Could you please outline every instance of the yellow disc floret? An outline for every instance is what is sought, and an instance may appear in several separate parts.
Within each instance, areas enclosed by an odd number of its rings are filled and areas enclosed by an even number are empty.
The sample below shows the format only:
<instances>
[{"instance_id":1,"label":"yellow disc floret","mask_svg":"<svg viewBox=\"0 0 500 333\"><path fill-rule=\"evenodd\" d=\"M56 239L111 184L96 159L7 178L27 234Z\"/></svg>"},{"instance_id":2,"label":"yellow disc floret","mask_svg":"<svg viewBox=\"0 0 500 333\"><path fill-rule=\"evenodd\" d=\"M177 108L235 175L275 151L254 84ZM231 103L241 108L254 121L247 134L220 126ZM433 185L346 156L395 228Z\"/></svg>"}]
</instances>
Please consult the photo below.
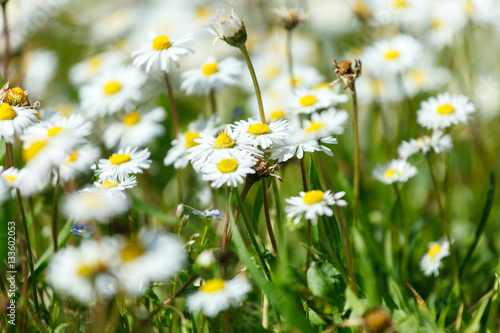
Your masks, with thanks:
<instances>
[{"instance_id":1,"label":"yellow disc floret","mask_svg":"<svg viewBox=\"0 0 500 333\"><path fill-rule=\"evenodd\" d=\"M115 94L120 91L122 87L120 83L117 81L114 80L109 82L104 86L104 93L107 95L111 95Z\"/></svg>"},{"instance_id":2,"label":"yellow disc floret","mask_svg":"<svg viewBox=\"0 0 500 333\"><path fill-rule=\"evenodd\" d=\"M319 130L325 126L325 124L321 122L315 122L311 121L309 126L305 129L306 133L311 133L319 131Z\"/></svg>"},{"instance_id":3,"label":"yellow disc floret","mask_svg":"<svg viewBox=\"0 0 500 333\"><path fill-rule=\"evenodd\" d=\"M217 165L217 168L220 172L225 173L230 173L235 171L238 167L238 163L235 159L231 158L227 159L224 159L220 161Z\"/></svg>"},{"instance_id":4,"label":"yellow disc floret","mask_svg":"<svg viewBox=\"0 0 500 333\"><path fill-rule=\"evenodd\" d=\"M323 191L319 190L314 190L306 192L303 198L304 203L310 205L323 201L324 193Z\"/></svg>"},{"instance_id":5,"label":"yellow disc floret","mask_svg":"<svg viewBox=\"0 0 500 333\"><path fill-rule=\"evenodd\" d=\"M23 159L26 163L27 162L31 160L47 145L47 141L36 141L38 142L34 142L27 148L22 150L22 153Z\"/></svg>"},{"instance_id":6,"label":"yellow disc floret","mask_svg":"<svg viewBox=\"0 0 500 333\"><path fill-rule=\"evenodd\" d=\"M107 270L107 265L99 260L99 262L91 264L92 265L84 263L80 264L77 270L77 275L84 278L89 278L95 275L100 272L103 272Z\"/></svg>"},{"instance_id":7,"label":"yellow disc floret","mask_svg":"<svg viewBox=\"0 0 500 333\"><path fill-rule=\"evenodd\" d=\"M102 184L97 187L100 189L108 189L117 187L119 183L118 182L114 182L106 180Z\"/></svg>"},{"instance_id":8,"label":"yellow disc floret","mask_svg":"<svg viewBox=\"0 0 500 333\"><path fill-rule=\"evenodd\" d=\"M0 121L9 120L10 120L14 119L17 115L17 114L13 107L7 103L4 103L0 105Z\"/></svg>"},{"instance_id":9,"label":"yellow disc floret","mask_svg":"<svg viewBox=\"0 0 500 333\"><path fill-rule=\"evenodd\" d=\"M141 116L139 112L135 111L130 113L129 113L123 118L123 122L125 126L132 126L136 124L141 121Z\"/></svg>"},{"instance_id":10,"label":"yellow disc floret","mask_svg":"<svg viewBox=\"0 0 500 333\"><path fill-rule=\"evenodd\" d=\"M205 75L209 76L218 72L218 63L216 62L211 62L213 63L208 63L202 66L202 73Z\"/></svg>"},{"instance_id":11,"label":"yellow disc floret","mask_svg":"<svg viewBox=\"0 0 500 333\"><path fill-rule=\"evenodd\" d=\"M205 281L205 282L199 289L201 292L210 293L216 292L225 288L224 284L224 280L220 278L215 278Z\"/></svg>"},{"instance_id":12,"label":"yellow disc floret","mask_svg":"<svg viewBox=\"0 0 500 333\"><path fill-rule=\"evenodd\" d=\"M406 1L402 0L395 0L393 3L394 8L399 9L406 8L408 5Z\"/></svg>"},{"instance_id":13,"label":"yellow disc floret","mask_svg":"<svg viewBox=\"0 0 500 333\"><path fill-rule=\"evenodd\" d=\"M129 243L124 246L120 254L122 261L126 262L134 260L139 257L143 255L146 251L141 244L136 243L138 242L132 242L134 243Z\"/></svg>"},{"instance_id":14,"label":"yellow disc floret","mask_svg":"<svg viewBox=\"0 0 500 333\"><path fill-rule=\"evenodd\" d=\"M300 101L300 104L304 107L310 106L314 105L317 101L317 100L316 96L312 95L308 95L301 97L299 101Z\"/></svg>"},{"instance_id":15,"label":"yellow disc floret","mask_svg":"<svg viewBox=\"0 0 500 333\"><path fill-rule=\"evenodd\" d=\"M261 123L257 123L257 124L250 125L248 128L248 133L254 135L259 135L268 134L270 133L270 129L268 125L266 124Z\"/></svg>"},{"instance_id":16,"label":"yellow disc floret","mask_svg":"<svg viewBox=\"0 0 500 333\"><path fill-rule=\"evenodd\" d=\"M158 50L158 51L168 49L171 45L170 41L168 36L164 35L162 35L153 39L153 49Z\"/></svg>"},{"instance_id":17,"label":"yellow disc floret","mask_svg":"<svg viewBox=\"0 0 500 333\"><path fill-rule=\"evenodd\" d=\"M131 160L131 158L129 154L124 154L114 153L109 159L111 163L115 165L119 165L127 162Z\"/></svg>"},{"instance_id":18,"label":"yellow disc floret","mask_svg":"<svg viewBox=\"0 0 500 333\"><path fill-rule=\"evenodd\" d=\"M234 147L236 143L234 139L229 136L225 131L221 131L218 136L214 142L213 146L217 149L233 148Z\"/></svg>"},{"instance_id":19,"label":"yellow disc floret","mask_svg":"<svg viewBox=\"0 0 500 333\"><path fill-rule=\"evenodd\" d=\"M199 143L194 141L196 139L201 138L198 131L187 131L184 133L185 141L185 148L188 149L196 146L200 144Z\"/></svg>"},{"instance_id":20,"label":"yellow disc floret","mask_svg":"<svg viewBox=\"0 0 500 333\"><path fill-rule=\"evenodd\" d=\"M384 178L391 178L395 176L396 174L396 170L392 168L389 169L384 172Z\"/></svg>"},{"instance_id":21,"label":"yellow disc floret","mask_svg":"<svg viewBox=\"0 0 500 333\"><path fill-rule=\"evenodd\" d=\"M393 60L399 57L400 54L399 53L397 50L388 50L390 51L386 52L384 56L386 60Z\"/></svg>"},{"instance_id":22,"label":"yellow disc floret","mask_svg":"<svg viewBox=\"0 0 500 333\"><path fill-rule=\"evenodd\" d=\"M437 255L438 255L441 250L441 245L439 244L435 244L429 249L427 253L429 254L431 260L434 260Z\"/></svg>"},{"instance_id":23,"label":"yellow disc floret","mask_svg":"<svg viewBox=\"0 0 500 333\"><path fill-rule=\"evenodd\" d=\"M285 117L285 114L283 110L281 109L276 109L278 110L274 110L271 114L271 119L272 121L280 119Z\"/></svg>"},{"instance_id":24,"label":"yellow disc floret","mask_svg":"<svg viewBox=\"0 0 500 333\"><path fill-rule=\"evenodd\" d=\"M437 113L442 115L451 114L455 112L455 110L453 106L449 104L443 104L445 105L440 105L437 109Z\"/></svg>"},{"instance_id":25,"label":"yellow disc floret","mask_svg":"<svg viewBox=\"0 0 500 333\"><path fill-rule=\"evenodd\" d=\"M48 136L51 137L55 136L61 132L62 131L64 131L64 128L57 126L47 129Z\"/></svg>"},{"instance_id":26,"label":"yellow disc floret","mask_svg":"<svg viewBox=\"0 0 500 333\"><path fill-rule=\"evenodd\" d=\"M15 87L7 91L7 92L3 101L8 104L13 105L19 106L27 102L27 98L28 94L20 88L19 87Z\"/></svg>"},{"instance_id":27,"label":"yellow disc floret","mask_svg":"<svg viewBox=\"0 0 500 333\"><path fill-rule=\"evenodd\" d=\"M5 175L4 178L7 182L12 183L17 179L17 177L13 175Z\"/></svg>"},{"instance_id":28,"label":"yellow disc floret","mask_svg":"<svg viewBox=\"0 0 500 333\"><path fill-rule=\"evenodd\" d=\"M66 157L65 163L68 164L72 163L78 160L79 155L78 151L75 151L71 152L67 158Z\"/></svg>"}]
</instances>

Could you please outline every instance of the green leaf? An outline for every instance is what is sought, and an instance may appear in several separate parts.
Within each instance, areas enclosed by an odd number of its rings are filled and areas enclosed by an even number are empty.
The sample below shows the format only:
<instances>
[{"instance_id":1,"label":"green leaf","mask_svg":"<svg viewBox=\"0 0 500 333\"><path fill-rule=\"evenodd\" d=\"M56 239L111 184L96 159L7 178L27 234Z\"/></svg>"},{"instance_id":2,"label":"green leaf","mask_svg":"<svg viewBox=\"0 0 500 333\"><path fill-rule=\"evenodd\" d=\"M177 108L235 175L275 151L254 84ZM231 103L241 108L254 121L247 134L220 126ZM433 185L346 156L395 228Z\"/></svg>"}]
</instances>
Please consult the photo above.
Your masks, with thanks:
<instances>
[{"instance_id":1,"label":"green leaf","mask_svg":"<svg viewBox=\"0 0 500 333\"><path fill-rule=\"evenodd\" d=\"M344 293L346 286L339 271L334 266L327 262L316 262L307 272L307 285L314 295L322 297L329 301L334 306L338 309L342 309L344 305L344 300L345 298Z\"/></svg>"},{"instance_id":2,"label":"green leaf","mask_svg":"<svg viewBox=\"0 0 500 333\"><path fill-rule=\"evenodd\" d=\"M258 229L258 225L261 209L263 205L262 187L260 183L257 191L253 206L252 215L252 226L255 232L257 233ZM240 209L242 209L241 206Z\"/></svg>"},{"instance_id":3,"label":"green leaf","mask_svg":"<svg viewBox=\"0 0 500 333\"><path fill-rule=\"evenodd\" d=\"M320 190L322 189L320 181L318 175L316 167L314 163L313 155L311 154L310 153L310 158L308 182L308 186L309 190Z\"/></svg>"}]
</instances>

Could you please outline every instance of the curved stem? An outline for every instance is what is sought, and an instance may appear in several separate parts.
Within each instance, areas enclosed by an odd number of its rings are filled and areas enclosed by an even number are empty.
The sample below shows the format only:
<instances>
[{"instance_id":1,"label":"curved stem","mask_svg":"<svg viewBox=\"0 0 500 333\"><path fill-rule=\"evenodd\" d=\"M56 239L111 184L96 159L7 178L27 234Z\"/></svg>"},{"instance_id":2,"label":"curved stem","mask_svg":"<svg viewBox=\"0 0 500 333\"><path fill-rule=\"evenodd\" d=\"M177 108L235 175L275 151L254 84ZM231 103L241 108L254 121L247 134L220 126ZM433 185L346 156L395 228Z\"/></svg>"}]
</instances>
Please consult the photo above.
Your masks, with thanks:
<instances>
[{"instance_id":1,"label":"curved stem","mask_svg":"<svg viewBox=\"0 0 500 333\"><path fill-rule=\"evenodd\" d=\"M278 256L278 248L274 234L272 224L270 219L269 208L267 193L267 188L265 178L262 178L261 180L264 209L265 216L267 228L270 240L272 244L275 256Z\"/></svg>"},{"instance_id":2,"label":"curved stem","mask_svg":"<svg viewBox=\"0 0 500 333\"><path fill-rule=\"evenodd\" d=\"M229 185L227 186L226 203L225 220L223 233L222 237L221 248L221 254L224 255L226 254L229 243L228 239L229 237L229 209L230 211L229 202L230 191L230 187ZM226 274L226 266L224 262L221 266L221 273L223 278L225 278Z\"/></svg>"},{"instance_id":3,"label":"curved stem","mask_svg":"<svg viewBox=\"0 0 500 333\"><path fill-rule=\"evenodd\" d=\"M263 105L260 89L255 72L254 68L252 64L251 60L245 45L243 45L240 49L246 62L248 68L252 79L257 99L260 114L261 120L262 123L266 123L266 120Z\"/></svg>"},{"instance_id":4,"label":"curved stem","mask_svg":"<svg viewBox=\"0 0 500 333\"><path fill-rule=\"evenodd\" d=\"M173 91L169 76L167 72L164 72L165 80L171 108L172 116L174 131L174 138L177 138L179 130L179 121L177 108L175 103Z\"/></svg>"},{"instance_id":5,"label":"curved stem","mask_svg":"<svg viewBox=\"0 0 500 333\"><path fill-rule=\"evenodd\" d=\"M217 106L215 93L215 89L211 89L209 95L211 109L211 113L214 115L218 114L217 113Z\"/></svg>"},{"instance_id":6,"label":"curved stem","mask_svg":"<svg viewBox=\"0 0 500 333\"><path fill-rule=\"evenodd\" d=\"M311 252L310 248L312 247L312 224L311 220L306 220L308 221L307 240L307 245L308 245L306 257L306 281L307 279L307 270L310 264L311 258ZM306 174L305 168L304 159L300 159L300 164L302 181L304 190L306 193L308 190L308 188Z\"/></svg>"},{"instance_id":7,"label":"curved stem","mask_svg":"<svg viewBox=\"0 0 500 333\"><path fill-rule=\"evenodd\" d=\"M358 109L357 96L355 86L355 81L352 85L353 111L353 122L354 148L354 191L353 214L353 223L354 227L357 227L359 222L359 206L360 184L360 157L359 136L358 113Z\"/></svg>"},{"instance_id":8,"label":"curved stem","mask_svg":"<svg viewBox=\"0 0 500 333\"><path fill-rule=\"evenodd\" d=\"M402 227L403 228L404 240L402 254L402 260L401 271L403 276L406 276L408 273L407 268L407 264L409 261L408 255L409 241L409 230L405 216L402 201L402 197L396 183L394 183L393 186L396 194L398 207L399 208ZM402 279L406 281L406 278Z\"/></svg>"},{"instance_id":9,"label":"curved stem","mask_svg":"<svg viewBox=\"0 0 500 333\"><path fill-rule=\"evenodd\" d=\"M3 74L3 78L5 84L8 80L8 70L10 59L10 40L9 36L7 19L6 8L7 1L2 1L1 8L2 6L3 27L4 47L4 51Z\"/></svg>"},{"instance_id":10,"label":"curved stem","mask_svg":"<svg viewBox=\"0 0 500 333\"><path fill-rule=\"evenodd\" d=\"M57 252L58 248L58 243L57 236L58 230L57 226L58 218L58 202L60 187L60 175L59 170L58 168L56 172L57 174L56 182L55 186L53 207L52 218L52 234L54 246L54 252Z\"/></svg>"},{"instance_id":11,"label":"curved stem","mask_svg":"<svg viewBox=\"0 0 500 333\"><path fill-rule=\"evenodd\" d=\"M288 65L288 69L290 77L290 82L292 89L292 91L295 87L295 78L293 70L293 66L292 49L292 30L287 30L287 49Z\"/></svg>"}]
</instances>

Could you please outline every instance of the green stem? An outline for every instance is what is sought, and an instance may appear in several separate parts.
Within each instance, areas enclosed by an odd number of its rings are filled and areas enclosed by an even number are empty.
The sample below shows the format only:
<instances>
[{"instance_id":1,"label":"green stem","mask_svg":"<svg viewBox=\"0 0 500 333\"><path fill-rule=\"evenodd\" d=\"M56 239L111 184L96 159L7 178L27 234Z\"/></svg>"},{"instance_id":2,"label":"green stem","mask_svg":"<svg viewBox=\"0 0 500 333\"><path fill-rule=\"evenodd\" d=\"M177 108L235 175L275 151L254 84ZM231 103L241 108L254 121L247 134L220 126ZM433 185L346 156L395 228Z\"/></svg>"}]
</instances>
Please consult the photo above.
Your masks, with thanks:
<instances>
[{"instance_id":1,"label":"green stem","mask_svg":"<svg viewBox=\"0 0 500 333\"><path fill-rule=\"evenodd\" d=\"M227 250L229 243L228 239L229 237L229 209L230 211L229 203L230 191L231 187L227 184L226 203L225 219L223 232L221 246L221 253L223 256L226 255ZM225 260L224 262L221 266L221 274L224 279L226 276L226 267Z\"/></svg>"},{"instance_id":2,"label":"green stem","mask_svg":"<svg viewBox=\"0 0 500 333\"><path fill-rule=\"evenodd\" d=\"M358 107L357 96L355 86L355 81L352 85L353 113L353 120L352 127L353 125L354 145L354 191L353 214L353 223L354 227L357 227L359 222L359 207L360 185L360 157L359 136L358 113Z\"/></svg>"},{"instance_id":3,"label":"green stem","mask_svg":"<svg viewBox=\"0 0 500 333\"><path fill-rule=\"evenodd\" d=\"M205 226L201 241L201 248L203 251L205 241L208 228L209 224L205 219Z\"/></svg>"},{"instance_id":4,"label":"green stem","mask_svg":"<svg viewBox=\"0 0 500 333\"><path fill-rule=\"evenodd\" d=\"M58 218L58 203L60 187L60 176L59 169L57 169L56 173L57 175L54 193L53 203L52 222L52 234L54 246L54 252L57 252L58 248L58 243L57 236L58 230L57 226Z\"/></svg>"},{"instance_id":5,"label":"green stem","mask_svg":"<svg viewBox=\"0 0 500 333\"><path fill-rule=\"evenodd\" d=\"M182 169L177 169L175 170L176 174L177 192L177 204L181 204L183 201L183 188L182 183L183 185L182 178Z\"/></svg>"},{"instance_id":6,"label":"green stem","mask_svg":"<svg viewBox=\"0 0 500 333\"><path fill-rule=\"evenodd\" d=\"M203 314L202 320L198 329L198 333L202 333L206 322L207 317L204 315Z\"/></svg>"},{"instance_id":7,"label":"green stem","mask_svg":"<svg viewBox=\"0 0 500 333\"><path fill-rule=\"evenodd\" d=\"M270 219L269 208L267 193L267 188L265 178L262 178L261 181L262 192L263 198L264 210L267 228L270 240L272 244L275 256L277 257L278 255L278 248L274 234L272 224Z\"/></svg>"},{"instance_id":8,"label":"green stem","mask_svg":"<svg viewBox=\"0 0 500 333\"><path fill-rule=\"evenodd\" d=\"M173 125L174 131L174 138L177 138L179 130L179 122L178 113L174 98L174 95L171 83L167 72L164 73L167 90L168 95L171 108Z\"/></svg>"},{"instance_id":9,"label":"green stem","mask_svg":"<svg viewBox=\"0 0 500 333\"><path fill-rule=\"evenodd\" d=\"M216 101L215 90L213 89L211 89L209 95L211 109L211 113L214 115L218 114L217 113L217 106Z\"/></svg>"},{"instance_id":10,"label":"green stem","mask_svg":"<svg viewBox=\"0 0 500 333\"><path fill-rule=\"evenodd\" d=\"M261 120L262 123L266 123L266 119L264 111L262 99L260 90L255 71L253 66L249 55L247 49L245 45L243 45L240 49L246 62L248 68L252 79L257 99L260 114Z\"/></svg>"},{"instance_id":11,"label":"green stem","mask_svg":"<svg viewBox=\"0 0 500 333\"><path fill-rule=\"evenodd\" d=\"M287 30L287 51L288 65L288 69L290 77L290 82L292 89L292 91L295 87L295 79L293 69L292 49L292 30Z\"/></svg>"},{"instance_id":12,"label":"green stem","mask_svg":"<svg viewBox=\"0 0 500 333\"><path fill-rule=\"evenodd\" d=\"M307 278L307 270L309 266L311 259L311 250L310 250L312 246L312 224L311 220L306 220L308 221L307 240L307 245L308 245L306 257L306 280ZM307 192L308 190L306 174L305 168L304 159L300 159L299 161L300 161L301 174L303 186L304 191Z\"/></svg>"},{"instance_id":13,"label":"green stem","mask_svg":"<svg viewBox=\"0 0 500 333\"><path fill-rule=\"evenodd\" d=\"M6 7L7 1L2 1L1 7L2 7L3 26L4 48L4 52L3 75L3 79L4 83L8 83L8 70L10 58L10 40L9 36L7 18Z\"/></svg>"},{"instance_id":14,"label":"green stem","mask_svg":"<svg viewBox=\"0 0 500 333\"><path fill-rule=\"evenodd\" d=\"M407 265L409 261L408 255L409 241L409 230L407 222L405 217L401 194L397 186L397 182L393 184L397 199L397 203L400 213L401 223L403 231L404 236L404 240L402 254L402 259L401 270L402 276L406 276L402 280L406 280L406 277L408 275Z\"/></svg>"}]
</instances>

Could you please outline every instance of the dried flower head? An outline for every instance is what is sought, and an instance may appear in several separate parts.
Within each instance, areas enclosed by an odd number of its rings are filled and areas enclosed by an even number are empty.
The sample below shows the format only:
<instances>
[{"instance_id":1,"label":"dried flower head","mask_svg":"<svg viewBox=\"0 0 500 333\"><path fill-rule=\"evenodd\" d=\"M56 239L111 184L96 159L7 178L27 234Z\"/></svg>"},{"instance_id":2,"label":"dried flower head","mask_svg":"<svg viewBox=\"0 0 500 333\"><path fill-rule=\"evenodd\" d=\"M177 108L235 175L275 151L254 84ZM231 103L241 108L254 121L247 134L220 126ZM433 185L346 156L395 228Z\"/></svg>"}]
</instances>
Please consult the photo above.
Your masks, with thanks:
<instances>
[{"instance_id":1,"label":"dried flower head","mask_svg":"<svg viewBox=\"0 0 500 333\"><path fill-rule=\"evenodd\" d=\"M388 332L392 331L392 323L390 315L387 312L380 308L375 308L366 312L363 317L364 321L364 325L368 332Z\"/></svg>"},{"instance_id":2,"label":"dried flower head","mask_svg":"<svg viewBox=\"0 0 500 333\"><path fill-rule=\"evenodd\" d=\"M362 65L360 59L355 59L354 68L352 65L352 61L348 60L341 61L338 65L337 61L333 58L334 67L334 71L337 75L337 79L329 84L332 85L343 81L346 86L344 89L349 88L353 95L355 92L354 87L354 83L357 78L361 75L362 69Z\"/></svg>"},{"instance_id":3,"label":"dried flower head","mask_svg":"<svg viewBox=\"0 0 500 333\"><path fill-rule=\"evenodd\" d=\"M256 182L265 177L270 177L268 176L274 177L280 181L282 181L281 177L273 173L275 171L279 170L282 164L283 163L277 163L273 165L272 165L267 161L260 157L257 158L257 162L253 167L254 171L255 169L255 174L249 175L248 177L251 181Z\"/></svg>"},{"instance_id":4,"label":"dried flower head","mask_svg":"<svg viewBox=\"0 0 500 333\"><path fill-rule=\"evenodd\" d=\"M300 9L290 8L282 8L273 10L279 19L279 24L285 28L286 30L290 31L296 27L300 23L304 21L308 16Z\"/></svg>"}]
</instances>

